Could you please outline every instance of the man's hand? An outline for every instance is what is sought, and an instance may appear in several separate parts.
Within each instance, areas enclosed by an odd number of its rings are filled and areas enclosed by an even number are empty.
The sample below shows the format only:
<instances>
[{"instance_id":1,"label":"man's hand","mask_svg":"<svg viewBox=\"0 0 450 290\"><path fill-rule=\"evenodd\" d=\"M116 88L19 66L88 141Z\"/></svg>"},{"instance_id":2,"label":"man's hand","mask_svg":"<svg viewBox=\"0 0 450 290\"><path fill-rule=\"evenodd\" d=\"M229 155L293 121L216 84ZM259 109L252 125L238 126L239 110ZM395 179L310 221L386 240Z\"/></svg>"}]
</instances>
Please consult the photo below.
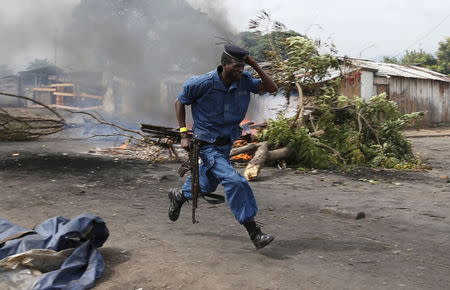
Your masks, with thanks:
<instances>
[{"instance_id":1,"label":"man's hand","mask_svg":"<svg viewBox=\"0 0 450 290\"><path fill-rule=\"evenodd\" d=\"M255 66L259 66L258 65L256 61L252 56L248 55L247 54L245 61L245 62L253 68L255 68Z\"/></svg>"},{"instance_id":2,"label":"man's hand","mask_svg":"<svg viewBox=\"0 0 450 290\"><path fill-rule=\"evenodd\" d=\"M262 82L259 88L258 89L258 94L262 94L268 92L272 94L276 93L278 89L277 85L275 83L272 78L268 76L266 72L262 69L253 57L249 55L247 55L245 61L248 65L249 65L257 72L260 77Z\"/></svg>"},{"instance_id":3,"label":"man's hand","mask_svg":"<svg viewBox=\"0 0 450 290\"><path fill-rule=\"evenodd\" d=\"M180 143L181 147L187 151L189 151L189 146L191 139L190 135L186 134L187 133L182 133L181 138L181 139Z\"/></svg>"}]
</instances>

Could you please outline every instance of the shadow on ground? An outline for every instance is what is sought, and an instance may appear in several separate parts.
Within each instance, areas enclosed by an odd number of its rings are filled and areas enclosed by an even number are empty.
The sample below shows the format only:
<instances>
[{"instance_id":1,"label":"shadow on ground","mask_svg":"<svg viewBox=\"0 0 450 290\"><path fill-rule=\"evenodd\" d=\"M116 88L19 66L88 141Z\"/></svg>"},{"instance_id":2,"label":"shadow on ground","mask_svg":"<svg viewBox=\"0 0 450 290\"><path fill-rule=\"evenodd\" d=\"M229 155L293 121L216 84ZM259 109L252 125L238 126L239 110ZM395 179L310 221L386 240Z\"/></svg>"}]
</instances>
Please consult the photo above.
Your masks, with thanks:
<instances>
[{"instance_id":1,"label":"shadow on ground","mask_svg":"<svg viewBox=\"0 0 450 290\"><path fill-rule=\"evenodd\" d=\"M329 252L349 252L353 251L368 252L383 252L387 250L385 246L377 242L365 241L358 241L335 239L331 239L323 237L319 237L315 238L303 238L287 240L281 239L282 240L275 239L270 245L263 249L257 251L261 254L271 259L282 260L289 259L294 256L300 255L301 253L306 251ZM228 240L243 243L248 243L249 241L246 237L228 234L222 234L210 232L205 232L201 233L186 233L185 236L193 236L214 237L223 240Z\"/></svg>"},{"instance_id":2,"label":"shadow on ground","mask_svg":"<svg viewBox=\"0 0 450 290\"><path fill-rule=\"evenodd\" d=\"M97 283L101 283L101 282L109 280L112 276L113 278L115 273L115 268L119 265L126 262L127 261L131 258L131 254L127 251L122 250L124 249L115 248L105 247L99 249L104 258L106 267L103 276L99 279Z\"/></svg>"}]
</instances>

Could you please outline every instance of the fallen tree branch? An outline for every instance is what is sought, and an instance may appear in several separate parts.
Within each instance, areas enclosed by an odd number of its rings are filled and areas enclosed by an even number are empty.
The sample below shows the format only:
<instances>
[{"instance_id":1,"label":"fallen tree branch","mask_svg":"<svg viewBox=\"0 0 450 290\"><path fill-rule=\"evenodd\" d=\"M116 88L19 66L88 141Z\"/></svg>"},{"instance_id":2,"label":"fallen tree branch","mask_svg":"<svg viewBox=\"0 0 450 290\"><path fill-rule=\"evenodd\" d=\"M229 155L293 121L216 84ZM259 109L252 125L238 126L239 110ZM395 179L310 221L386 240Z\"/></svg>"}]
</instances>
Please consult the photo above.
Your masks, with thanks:
<instances>
[{"instance_id":1,"label":"fallen tree branch","mask_svg":"<svg viewBox=\"0 0 450 290\"><path fill-rule=\"evenodd\" d=\"M50 111L54 114L62 121L64 121L64 118L57 112L53 109L47 105L41 102L31 98L14 94L6 93L4 92L0 92L0 95L8 96L17 98L27 100L42 106Z\"/></svg>"},{"instance_id":2,"label":"fallen tree branch","mask_svg":"<svg viewBox=\"0 0 450 290\"><path fill-rule=\"evenodd\" d=\"M101 115L97 116L91 113L86 112L82 111L75 111L68 109L64 109L64 110L73 114L80 114L89 116L99 123L101 125L106 125L110 126L115 129L118 129L124 132L132 133L138 135L143 138L147 136L139 131L130 129L129 129L111 122L106 121ZM117 134L122 134L122 136L128 137L132 135L127 135L120 133ZM118 136L115 133L114 136ZM135 137L132 138L136 139Z\"/></svg>"},{"instance_id":3,"label":"fallen tree branch","mask_svg":"<svg viewBox=\"0 0 450 290\"><path fill-rule=\"evenodd\" d=\"M377 130L374 129L371 125L369 121L361 114L358 115L362 118L360 119L364 120L366 123L366 124L371 131L372 129L372 133L373 132L378 144L381 145L381 143L378 136Z\"/></svg>"},{"instance_id":4,"label":"fallen tree branch","mask_svg":"<svg viewBox=\"0 0 450 290\"><path fill-rule=\"evenodd\" d=\"M268 151L269 155L266 161L269 161L282 160L290 158L294 152L290 147L284 147L279 149Z\"/></svg>"},{"instance_id":5,"label":"fallen tree branch","mask_svg":"<svg viewBox=\"0 0 450 290\"><path fill-rule=\"evenodd\" d=\"M259 174L266 161L284 160L290 158L294 152L291 148L285 147L269 151L267 142L260 142L258 147L253 158L249 162L246 167L244 171L244 177L248 180L255 180Z\"/></svg>"},{"instance_id":6,"label":"fallen tree branch","mask_svg":"<svg viewBox=\"0 0 450 290\"><path fill-rule=\"evenodd\" d=\"M232 149L230 153L230 157L235 156L240 154L249 152L257 150L261 145L261 143L250 143L246 145L241 147L235 148Z\"/></svg>"},{"instance_id":7,"label":"fallen tree branch","mask_svg":"<svg viewBox=\"0 0 450 290\"><path fill-rule=\"evenodd\" d=\"M46 109L55 115L58 119L41 118L18 116L14 116L7 110L0 108L0 140L11 141L15 141L35 139L42 136L54 134L64 129L66 124L64 119L58 112L47 105L31 98L10 93L0 92L1 95L12 97L29 101L39 105Z\"/></svg>"},{"instance_id":8,"label":"fallen tree branch","mask_svg":"<svg viewBox=\"0 0 450 290\"><path fill-rule=\"evenodd\" d=\"M305 106L304 101L303 91L299 83L295 81L295 85L299 95L298 96L297 112L296 113L291 124L291 128L293 128L297 126L297 123L301 123L299 124L301 125L304 109Z\"/></svg>"},{"instance_id":9,"label":"fallen tree branch","mask_svg":"<svg viewBox=\"0 0 450 290\"><path fill-rule=\"evenodd\" d=\"M315 141L316 146L323 148L330 151L339 158L340 158L344 165L346 165L347 164L345 159L344 159L339 151L325 144L318 141Z\"/></svg>"},{"instance_id":10,"label":"fallen tree branch","mask_svg":"<svg viewBox=\"0 0 450 290\"><path fill-rule=\"evenodd\" d=\"M258 175L262 167L267 159L269 155L268 150L268 143L266 142L261 142L260 145L256 151L254 156L249 162L246 167L244 171L244 177L248 180L254 180Z\"/></svg>"},{"instance_id":11,"label":"fallen tree branch","mask_svg":"<svg viewBox=\"0 0 450 290\"><path fill-rule=\"evenodd\" d=\"M319 131L312 132L308 134L310 137L318 137L324 134L326 132L323 130L317 130Z\"/></svg>"}]
</instances>

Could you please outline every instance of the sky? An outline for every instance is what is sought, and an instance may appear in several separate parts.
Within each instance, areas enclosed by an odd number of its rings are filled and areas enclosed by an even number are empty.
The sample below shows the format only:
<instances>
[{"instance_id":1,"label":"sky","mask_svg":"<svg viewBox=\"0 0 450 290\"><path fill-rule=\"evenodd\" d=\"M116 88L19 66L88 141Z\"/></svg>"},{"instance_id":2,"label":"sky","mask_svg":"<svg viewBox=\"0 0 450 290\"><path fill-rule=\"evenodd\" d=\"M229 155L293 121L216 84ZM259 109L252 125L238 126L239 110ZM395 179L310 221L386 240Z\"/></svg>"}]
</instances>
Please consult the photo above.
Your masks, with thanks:
<instances>
[{"instance_id":1,"label":"sky","mask_svg":"<svg viewBox=\"0 0 450 290\"><path fill-rule=\"evenodd\" d=\"M224 4L228 12L228 19L237 30L247 30L249 21L262 9L270 12L273 19L283 22L288 28L335 44L340 55L372 59L379 58L385 55L394 56L400 56L406 49L413 50L422 49L431 53L436 53L439 42L450 36L450 0L444 0L338 0L306 0L227 0Z\"/></svg>"},{"instance_id":2,"label":"sky","mask_svg":"<svg viewBox=\"0 0 450 290\"><path fill-rule=\"evenodd\" d=\"M439 42L450 36L450 0L380 0L376 1L360 0L342 0L338 1L326 0L245 0L223 0L219 1L197 0L188 0L193 6L210 13L211 17L225 17L233 31L247 30L249 21L263 9L270 12L273 19L283 22L290 29L335 44L340 55L378 60L385 56L401 56L405 50L421 49L435 54ZM9 64L19 69L20 64L26 63L35 58L47 58L53 61L55 57L53 38L52 34L58 35L58 25L69 19L71 10L81 0L0 0L0 36L2 40L0 47L0 64Z\"/></svg>"}]
</instances>

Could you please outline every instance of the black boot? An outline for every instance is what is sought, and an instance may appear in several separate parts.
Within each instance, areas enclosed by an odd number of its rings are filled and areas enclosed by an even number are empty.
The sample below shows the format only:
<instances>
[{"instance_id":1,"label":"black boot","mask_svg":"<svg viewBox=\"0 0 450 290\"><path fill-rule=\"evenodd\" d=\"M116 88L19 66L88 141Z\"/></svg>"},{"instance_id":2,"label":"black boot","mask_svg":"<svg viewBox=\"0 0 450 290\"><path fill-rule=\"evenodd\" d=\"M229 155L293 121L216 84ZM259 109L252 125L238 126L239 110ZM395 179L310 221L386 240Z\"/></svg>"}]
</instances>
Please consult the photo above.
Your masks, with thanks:
<instances>
[{"instance_id":1,"label":"black boot","mask_svg":"<svg viewBox=\"0 0 450 290\"><path fill-rule=\"evenodd\" d=\"M274 240L274 236L269 235L264 233L262 233L261 228L257 226L255 221L253 220L248 222L244 223L244 225L248 232L252 242L257 249L261 249L268 245L269 244Z\"/></svg>"},{"instance_id":2,"label":"black boot","mask_svg":"<svg viewBox=\"0 0 450 290\"><path fill-rule=\"evenodd\" d=\"M175 222L178 218L180 214L181 208L185 201L187 201L187 200L184 196L181 189L177 188L174 188L170 189L168 194L169 200L169 208L168 215L170 220Z\"/></svg>"}]
</instances>

